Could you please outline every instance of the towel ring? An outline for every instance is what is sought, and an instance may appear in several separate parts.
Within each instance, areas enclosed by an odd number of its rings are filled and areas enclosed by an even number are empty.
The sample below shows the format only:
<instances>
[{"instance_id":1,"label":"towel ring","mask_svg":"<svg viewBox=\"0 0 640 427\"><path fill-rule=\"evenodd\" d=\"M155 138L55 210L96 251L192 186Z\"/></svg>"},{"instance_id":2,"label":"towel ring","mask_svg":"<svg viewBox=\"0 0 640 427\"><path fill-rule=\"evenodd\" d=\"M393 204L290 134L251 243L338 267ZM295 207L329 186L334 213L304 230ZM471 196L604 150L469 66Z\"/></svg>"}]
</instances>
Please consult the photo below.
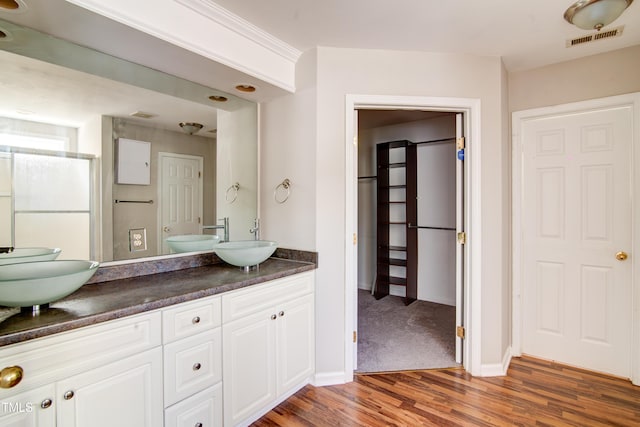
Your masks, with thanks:
<instances>
[{"instance_id":1,"label":"towel ring","mask_svg":"<svg viewBox=\"0 0 640 427\"><path fill-rule=\"evenodd\" d=\"M287 201L290 195L291 190L290 188L291 184L289 179L286 179L276 187L274 191L274 198L277 203L281 204ZM286 194L283 199L278 197L278 193L280 188L286 190Z\"/></svg>"},{"instance_id":2,"label":"towel ring","mask_svg":"<svg viewBox=\"0 0 640 427\"><path fill-rule=\"evenodd\" d=\"M225 194L225 198L228 204L233 204L236 200L238 195L238 191L241 185L237 182L231 186L227 189ZM232 196L230 201L230 191L233 190L233 193L231 193Z\"/></svg>"}]
</instances>

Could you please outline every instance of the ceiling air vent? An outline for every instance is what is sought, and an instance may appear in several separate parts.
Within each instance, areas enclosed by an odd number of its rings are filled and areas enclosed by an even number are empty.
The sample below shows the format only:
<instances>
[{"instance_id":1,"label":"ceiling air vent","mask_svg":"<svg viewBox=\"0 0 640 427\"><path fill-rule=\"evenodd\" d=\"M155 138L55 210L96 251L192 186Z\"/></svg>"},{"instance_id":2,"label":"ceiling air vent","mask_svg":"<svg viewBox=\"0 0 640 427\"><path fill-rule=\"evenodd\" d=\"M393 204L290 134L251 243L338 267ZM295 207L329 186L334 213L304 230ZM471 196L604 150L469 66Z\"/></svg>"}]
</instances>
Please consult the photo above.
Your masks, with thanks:
<instances>
[{"instance_id":1,"label":"ceiling air vent","mask_svg":"<svg viewBox=\"0 0 640 427\"><path fill-rule=\"evenodd\" d=\"M620 26L606 31L602 31L593 33L588 35L566 41L566 47L570 47L592 42L603 39L617 37L621 36L623 32L624 26Z\"/></svg>"}]
</instances>

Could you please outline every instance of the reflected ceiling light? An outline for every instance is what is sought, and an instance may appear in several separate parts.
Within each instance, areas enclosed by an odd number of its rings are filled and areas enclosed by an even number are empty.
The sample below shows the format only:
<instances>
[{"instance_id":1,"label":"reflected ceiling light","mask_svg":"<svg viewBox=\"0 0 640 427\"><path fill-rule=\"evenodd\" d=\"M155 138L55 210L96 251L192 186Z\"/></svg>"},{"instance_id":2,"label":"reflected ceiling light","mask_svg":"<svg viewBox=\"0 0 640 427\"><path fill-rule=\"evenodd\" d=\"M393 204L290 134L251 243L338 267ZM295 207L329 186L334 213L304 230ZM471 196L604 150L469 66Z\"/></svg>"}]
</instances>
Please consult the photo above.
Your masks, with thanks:
<instances>
[{"instance_id":1,"label":"reflected ceiling light","mask_svg":"<svg viewBox=\"0 0 640 427\"><path fill-rule=\"evenodd\" d=\"M187 134L192 135L197 132L203 128L203 125L199 123L191 122L183 122L179 123L179 125Z\"/></svg>"},{"instance_id":2,"label":"reflected ceiling light","mask_svg":"<svg viewBox=\"0 0 640 427\"><path fill-rule=\"evenodd\" d=\"M589 30L595 29L599 31L600 29L616 20L634 0L579 0L568 8L564 14L564 18L570 23L582 29Z\"/></svg>"},{"instance_id":3,"label":"reflected ceiling light","mask_svg":"<svg viewBox=\"0 0 640 427\"><path fill-rule=\"evenodd\" d=\"M240 84L236 86L235 85L235 89L242 92L249 93L254 92L256 91L256 87L248 84Z\"/></svg>"},{"instance_id":4,"label":"reflected ceiling light","mask_svg":"<svg viewBox=\"0 0 640 427\"><path fill-rule=\"evenodd\" d=\"M10 10L15 10L19 8L20 4L15 0L0 0L0 8Z\"/></svg>"},{"instance_id":5,"label":"reflected ceiling light","mask_svg":"<svg viewBox=\"0 0 640 427\"><path fill-rule=\"evenodd\" d=\"M229 99L227 97L216 95L211 95L213 96L209 96L209 99L216 102L225 102Z\"/></svg>"}]
</instances>

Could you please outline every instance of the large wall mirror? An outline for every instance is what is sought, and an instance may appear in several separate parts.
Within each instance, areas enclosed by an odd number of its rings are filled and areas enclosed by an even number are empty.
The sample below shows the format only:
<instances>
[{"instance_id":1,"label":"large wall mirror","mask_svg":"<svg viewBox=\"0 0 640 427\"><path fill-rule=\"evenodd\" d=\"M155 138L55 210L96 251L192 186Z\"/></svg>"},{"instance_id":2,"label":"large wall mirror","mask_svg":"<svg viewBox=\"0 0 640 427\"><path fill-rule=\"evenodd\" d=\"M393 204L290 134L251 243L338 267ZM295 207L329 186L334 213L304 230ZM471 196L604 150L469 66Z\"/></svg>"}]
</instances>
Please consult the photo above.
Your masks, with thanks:
<instances>
[{"instance_id":1,"label":"large wall mirror","mask_svg":"<svg viewBox=\"0 0 640 427\"><path fill-rule=\"evenodd\" d=\"M250 229L257 214L257 104L232 95L63 40L19 24L18 19L0 14L0 60L1 66L0 127L0 246L28 247L41 246L62 248L60 259L93 259L106 262L150 257L175 253L165 242L168 236L187 234L222 234L222 230L207 228L222 224L222 218L229 218L230 240L251 239ZM199 130L179 123L196 123L203 126Z\"/></svg>"}]
</instances>

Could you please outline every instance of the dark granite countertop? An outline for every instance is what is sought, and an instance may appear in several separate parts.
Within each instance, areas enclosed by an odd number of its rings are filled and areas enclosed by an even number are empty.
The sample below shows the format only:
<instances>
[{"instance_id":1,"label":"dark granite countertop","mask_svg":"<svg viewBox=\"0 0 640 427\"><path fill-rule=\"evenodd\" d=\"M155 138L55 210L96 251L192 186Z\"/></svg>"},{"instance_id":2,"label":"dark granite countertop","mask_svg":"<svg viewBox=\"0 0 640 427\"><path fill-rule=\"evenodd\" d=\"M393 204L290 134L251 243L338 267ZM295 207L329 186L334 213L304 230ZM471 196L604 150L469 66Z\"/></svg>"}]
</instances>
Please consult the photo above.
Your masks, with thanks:
<instances>
[{"instance_id":1,"label":"dark granite countertop","mask_svg":"<svg viewBox=\"0 0 640 427\"><path fill-rule=\"evenodd\" d=\"M225 264L216 264L121 279L99 283L87 284L71 295L51 304L49 308L42 310L39 315L33 316L29 313L21 313L19 308L0 308L0 346L3 346L128 316L237 289L275 279L315 269L316 263L275 258L271 258L259 265L259 269L245 273L238 268Z\"/></svg>"}]
</instances>

